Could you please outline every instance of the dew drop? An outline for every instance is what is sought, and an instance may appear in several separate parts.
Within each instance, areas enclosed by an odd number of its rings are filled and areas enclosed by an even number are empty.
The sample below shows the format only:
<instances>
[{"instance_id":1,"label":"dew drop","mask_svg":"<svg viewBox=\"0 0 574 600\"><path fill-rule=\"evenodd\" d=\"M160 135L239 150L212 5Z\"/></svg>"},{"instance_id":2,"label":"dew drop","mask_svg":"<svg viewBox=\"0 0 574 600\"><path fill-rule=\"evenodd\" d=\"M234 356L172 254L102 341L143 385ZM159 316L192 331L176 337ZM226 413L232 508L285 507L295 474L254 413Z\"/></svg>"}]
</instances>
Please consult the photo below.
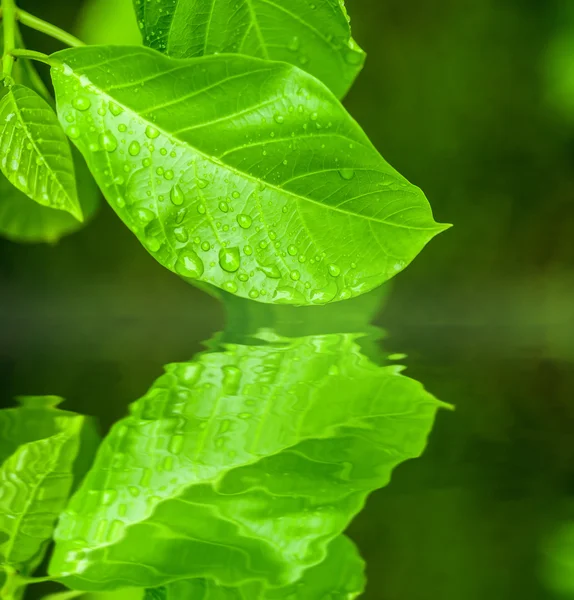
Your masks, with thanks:
<instances>
[{"instance_id":1,"label":"dew drop","mask_svg":"<svg viewBox=\"0 0 574 600\"><path fill-rule=\"evenodd\" d=\"M80 111L84 111L88 110L91 106L91 102L88 97L80 96L73 99L72 102L73 107Z\"/></svg>"},{"instance_id":2,"label":"dew drop","mask_svg":"<svg viewBox=\"0 0 574 600\"><path fill-rule=\"evenodd\" d=\"M145 132L146 136L150 139L154 139L158 137L159 135L159 130L150 125L149 124L146 128Z\"/></svg>"},{"instance_id":3,"label":"dew drop","mask_svg":"<svg viewBox=\"0 0 574 600\"><path fill-rule=\"evenodd\" d=\"M67 135L72 139L78 139L80 136L80 131L78 127L73 125L69 127L68 127L66 131Z\"/></svg>"},{"instance_id":4,"label":"dew drop","mask_svg":"<svg viewBox=\"0 0 574 600\"><path fill-rule=\"evenodd\" d=\"M112 152L115 151L118 145L118 141L111 131L107 131L99 135L99 143L102 148L108 152Z\"/></svg>"},{"instance_id":5,"label":"dew drop","mask_svg":"<svg viewBox=\"0 0 574 600\"><path fill-rule=\"evenodd\" d=\"M281 273L279 269L276 265L270 265L266 266L260 266L259 269L261 271L266 275L266 277L273 279L280 279L281 277Z\"/></svg>"},{"instance_id":6,"label":"dew drop","mask_svg":"<svg viewBox=\"0 0 574 600\"><path fill-rule=\"evenodd\" d=\"M274 115L274 119L276 123L281 124L283 124L285 120L283 115L282 115L278 113Z\"/></svg>"},{"instance_id":7,"label":"dew drop","mask_svg":"<svg viewBox=\"0 0 574 600\"><path fill-rule=\"evenodd\" d=\"M251 246L250 245L246 245L243 250L244 250L245 255L249 256L253 254L253 250Z\"/></svg>"},{"instance_id":8,"label":"dew drop","mask_svg":"<svg viewBox=\"0 0 574 600\"><path fill-rule=\"evenodd\" d=\"M205 189L209 184L209 183L207 180L203 179L198 179L197 182L199 188L201 189Z\"/></svg>"},{"instance_id":9,"label":"dew drop","mask_svg":"<svg viewBox=\"0 0 574 600\"><path fill-rule=\"evenodd\" d=\"M182 227L179 227L174 230L174 235L177 241L181 243L184 243L188 241L189 237L188 233L186 229Z\"/></svg>"},{"instance_id":10,"label":"dew drop","mask_svg":"<svg viewBox=\"0 0 574 600\"><path fill-rule=\"evenodd\" d=\"M199 204L197 208L197 212L202 215L206 214L206 209L204 205L203 204Z\"/></svg>"},{"instance_id":11,"label":"dew drop","mask_svg":"<svg viewBox=\"0 0 574 600\"><path fill-rule=\"evenodd\" d=\"M259 297L259 291L255 289L251 289L253 290L250 290L249 294L248 294L251 299L255 299Z\"/></svg>"},{"instance_id":12,"label":"dew drop","mask_svg":"<svg viewBox=\"0 0 574 600\"><path fill-rule=\"evenodd\" d=\"M182 205L184 200L184 195L182 190L179 185L174 185L170 191L170 199L173 204L177 206Z\"/></svg>"},{"instance_id":13,"label":"dew drop","mask_svg":"<svg viewBox=\"0 0 574 600\"><path fill-rule=\"evenodd\" d=\"M122 123L118 125L118 131L122 133L126 132L127 130L127 126L124 124Z\"/></svg>"},{"instance_id":14,"label":"dew drop","mask_svg":"<svg viewBox=\"0 0 574 600\"><path fill-rule=\"evenodd\" d=\"M128 148L128 153L132 156L136 157L135 156L139 155L140 151L141 151L141 147L138 141L134 140L130 144Z\"/></svg>"},{"instance_id":15,"label":"dew drop","mask_svg":"<svg viewBox=\"0 0 574 600\"><path fill-rule=\"evenodd\" d=\"M229 210L229 206L227 202L225 201L221 201L218 206L219 206L219 210L223 212L223 213L227 213Z\"/></svg>"},{"instance_id":16,"label":"dew drop","mask_svg":"<svg viewBox=\"0 0 574 600\"><path fill-rule=\"evenodd\" d=\"M236 283L232 281L228 281L223 284L223 289L228 292L233 294L237 292L238 291L238 287Z\"/></svg>"},{"instance_id":17,"label":"dew drop","mask_svg":"<svg viewBox=\"0 0 574 600\"><path fill-rule=\"evenodd\" d=\"M244 214L241 214L237 215L237 221L240 227L244 229L248 229L252 224L252 218L248 215Z\"/></svg>"},{"instance_id":18,"label":"dew drop","mask_svg":"<svg viewBox=\"0 0 574 600\"><path fill-rule=\"evenodd\" d=\"M204 266L203 262L193 250L187 250L180 254L175 264L175 270L180 276L191 278L199 278L204 272Z\"/></svg>"},{"instance_id":19,"label":"dew drop","mask_svg":"<svg viewBox=\"0 0 574 600\"><path fill-rule=\"evenodd\" d=\"M348 181L353 179L355 175L355 171L352 169L347 168L339 170L339 174L341 178Z\"/></svg>"},{"instance_id":20,"label":"dew drop","mask_svg":"<svg viewBox=\"0 0 574 600\"><path fill-rule=\"evenodd\" d=\"M239 249L236 247L229 248L222 248L219 253L219 263L222 269L228 272L234 272L238 270L240 266L240 258Z\"/></svg>"},{"instance_id":21,"label":"dew drop","mask_svg":"<svg viewBox=\"0 0 574 600\"><path fill-rule=\"evenodd\" d=\"M294 36L290 41L287 47L288 47L289 50L294 52L298 50L300 46L300 41L298 37Z\"/></svg>"},{"instance_id":22,"label":"dew drop","mask_svg":"<svg viewBox=\"0 0 574 600\"><path fill-rule=\"evenodd\" d=\"M294 281L298 281L299 280L301 276L299 271L297 270L293 270L290 274L290 278Z\"/></svg>"},{"instance_id":23,"label":"dew drop","mask_svg":"<svg viewBox=\"0 0 574 600\"><path fill-rule=\"evenodd\" d=\"M201 245L201 249L204 251L209 251L211 247L210 243L206 241L204 241Z\"/></svg>"},{"instance_id":24,"label":"dew drop","mask_svg":"<svg viewBox=\"0 0 574 600\"><path fill-rule=\"evenodd\" d=\"M331 276L333 277L337 277L340 275L341 271L340 267L334 264L330 264L328 267L328 271Z\"/></svg>"}]
</instances>

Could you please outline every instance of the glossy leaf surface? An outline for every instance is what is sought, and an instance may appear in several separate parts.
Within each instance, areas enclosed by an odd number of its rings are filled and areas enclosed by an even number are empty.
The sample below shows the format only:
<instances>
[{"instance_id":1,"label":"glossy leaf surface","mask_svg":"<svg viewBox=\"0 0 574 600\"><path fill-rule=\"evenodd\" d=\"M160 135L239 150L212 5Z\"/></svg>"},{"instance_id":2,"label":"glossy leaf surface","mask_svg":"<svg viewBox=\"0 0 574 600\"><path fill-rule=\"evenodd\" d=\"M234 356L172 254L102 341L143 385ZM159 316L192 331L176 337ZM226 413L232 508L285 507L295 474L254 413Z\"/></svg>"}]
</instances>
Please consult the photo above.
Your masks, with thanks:
<instances>
[{"instance_id":1,"label":"glossy leaf surface","mask_svg":"<svg viewBox=\"0 0 574 600\"><path fill-rule=\"evenodd\" d=\"M327 545L345 529L370 492L387 484L394 466L421 453L440 403L418 383L400 374L400 366L379 367L362 356L353 334L310 336L290 340L263 333L258 345L227 344L225 351L205 353L192 362L171 364L143 398L132 404L130 416L117 423L100 448L95 464L59 522L50 573L74 589L110 589L132 585L156 587L177 579L206 578L233 588L253 580L279 587L298 581L306 569L324 561Z\"/></svg>"},{"instance_id":2,"label":"glossy leaf surface","mask_svg":"<svg viewBox=\"0 0 574 600\"><path fill-rule=\"evenodd\" d=\"M365 55L352 38L347 14L342 0L239 0L134 0L144 44L176 58L189 58L218 53L236 53L295 64L324 82L339 97L344 96L363 66Z\"/></svg>"},{"instance_id":3,"label":"glossy leaf surface","mask_svg":"<svg viewBox=\"0 0 574 600\"><path fill-rule=\"evenodd\" d=\"M63 237L80 229L89 221L96 211L100 202L100 193L81 156L74 156L77 176L79 197L84 219L83 224L66 212L43 206L31 200L11 184L4 176L0 173L0 235L12 241L22 243L55 243Z\"/></svg>"},{"instance_id":4,"label":"glossy leaf surface","mask_svg":"<svg viewBox=\"0 0 574 600\"><path fill-rule=\"evenodd\" d=\"M428 202L420 190L410 184L385 162L343 107L320 82L290 65L231 55L184 60L169 59L149 49L134 47L91 47L65 50L53 56L63 64L52 69L60 117L115 211L159 262L184 278L208 283L237 295L266 302L304 305L346 299L373 289L406 267L430 239L446 227L435 223Z\"/></svg>"},{"instance_id":5,"label":"glossy leaf surface","mask_svg":"<svg viewBox=\"0 0 574 600\"><path fill-rule=\"evenodd\" d=\"M51 538L56 518L64 507L73 484L76 460L81 446L82 431L85 425L85 418L80 415L56 409L55 405L62 399L54 397L30 397L22 399L23 407L0 411L0 541L0 566L9 566L25 574L34 568L41 559L47 543Z\"/></svg>"},{"instance_id":6,"label":"glossy leaf surface","mask_svg":"<svg viewBox=\"0 0 574 600\"><path fill-rule=\"evenodd\" d=\"M7 90L0 101L0 168L5 177L19 190L31 199L41 205L68 212L78 220L82 221L82 213L77 194L73 160L69 143L52 108L38 93L20 84L16 84Z\"/></svg>"},{"instance_id":7,"label":"glossy leaf surface","mask_svg":"<svg viewBox=\"0 0 574 600\"><path fill-rule=\"evenodd\" d=\"M182 580L165 587L146 591L145 600L180 600L184 599L197 600L318 600L334 598L351 600L361 594L365 587L364 564L352 542L345 536L338 536L329 546L325 560L318 565L305 571L299 581L288 586L276 588L267 588L257 583L246 584L233 588L221 586L209 580Z\"/></svg>"}]
</instances>

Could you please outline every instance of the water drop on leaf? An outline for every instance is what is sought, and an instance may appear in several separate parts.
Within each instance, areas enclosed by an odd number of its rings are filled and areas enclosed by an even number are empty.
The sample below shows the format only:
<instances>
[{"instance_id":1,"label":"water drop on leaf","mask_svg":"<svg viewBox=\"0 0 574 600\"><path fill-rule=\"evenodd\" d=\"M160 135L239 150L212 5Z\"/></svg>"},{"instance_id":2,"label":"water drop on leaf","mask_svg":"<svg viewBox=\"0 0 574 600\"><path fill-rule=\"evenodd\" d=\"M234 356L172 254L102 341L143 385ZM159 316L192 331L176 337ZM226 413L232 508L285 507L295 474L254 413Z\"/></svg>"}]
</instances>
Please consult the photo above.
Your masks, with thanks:
<instances>
[{"instance_id":1,"label":"water drop on leaf","mask_svg":"<svg viewBox=\"0 0 574 600\"><path fill-rule=\"evenodd\" d=\"M80 111L84 111L89 109L91 106L91 102L88 97L80 96L73 99L72 102L73 107Z\"/></svg>"},{"instance_id":2,"label":"water drop on leaf","mask_svg":"<svg viewBox=\"0 0 574 600\"><path fill-rule=\"evenodd\" d=\"M182 190L179 185L174 185L170 191L170 199L173 204L177 206L182 205L184 200L184 195Z\"/></svg>"},{"instance_id":3,"label":"water drop on leaf","mask_svg":"<svg viewBox=\"0 0 574 600\"><path fill-rule=\"evenodd\" d=\"M134 140L130 144L128 148L128 151L130 155L135 157L136 156L140 154L141 148L139 142Z\"/></svg>"},{"instance_id":4,"label":"water drop on leaf","mask_svg":"<svg viewBox=\"0 0 574 600\"><path fill-rule=\"evenodd\" d=\"M240 266L240 258L239 249L236 247L229 248L222 248L219 253L219 263L222 269L228 272L234 272L238 270Z\"/></svg>"},{"instance_id":5,"label":"water drop on leaf","mask_svg":"<svg viewBox=\"0 0 574 600\"><path fill-rule=\"evenodd\" d=\"M355 171L352 169L342 169L338 171L341 178L348 181L353 179L355 175Z\"/></svg>"},{"instance_id":6,"label":"water drop on leaf","mask_svg":"<svg viewBox=\"0 0 574 600\"><path fill-rule=\"evenodd\" d=\"M159 131L155 128L149 125L146 128L145 132L146 136L150 139L154 139L158 137L159 135Z\"/></svg>"},{"instance_id":7,"label":"water drop on leaf","mask_svg":"<svg viewBox=\"0 0 574 600\"><path fill-rule=\"evenodd\" d=\"M118 145L118 142L115 136L109 130L99 135L99 142L101 147L108 152L112 152L115 151Z\"/></svg>"},{"instance_id":8,"label":"water drop on leaf","mask_svg":"<svg viewBox=\"0 0 574 600\"><path fill-rule=\"evenodd\" d=\"M252 224L252 219L249 215L243 214L239 214L237 217L237 221L240 227L244 229L248 229Z\"/></svg>"},{"instance_id":9,"label":"water drop on leaf","mask_svg":"<svg viewBox=\"0 0 574 600\"><path fill-rule=\"evenodd\" d=\"M180 275L184 277L194 278L195 279L201 277L204 271L204 266L203 262L193 250L186 250L180 254L175 264L175 271Z\"/></svg>"}]
</instances>

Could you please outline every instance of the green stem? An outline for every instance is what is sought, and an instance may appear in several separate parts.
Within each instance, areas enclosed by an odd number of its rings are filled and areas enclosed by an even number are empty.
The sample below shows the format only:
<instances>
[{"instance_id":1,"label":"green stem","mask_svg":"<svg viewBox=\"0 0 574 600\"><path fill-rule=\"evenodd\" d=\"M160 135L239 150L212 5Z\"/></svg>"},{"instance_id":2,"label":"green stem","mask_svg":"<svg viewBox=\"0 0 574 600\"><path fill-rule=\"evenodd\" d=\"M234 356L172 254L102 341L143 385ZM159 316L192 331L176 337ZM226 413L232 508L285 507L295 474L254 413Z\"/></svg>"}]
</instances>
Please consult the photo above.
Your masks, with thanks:
<instances>
[{"instance_id":1,"label":"green stem","mask_svg":"<svg viewBox=\"0 0 574 600\"><path fill-rule=\"evenodd\" d=\"M3 22L4 45L3 52L2 68L4 77L11 77L12 69L14 63L14 59L12 52L16 46L16 18L17 11L15 3L15 0L2 0Z\"/></svg>"},{"instance_id":2,"label":"green stem","mask_svg":"<svg viewBox=\"0 0 574 600\"><path fill-rule=\"evenodd\" d=\"M41 32L60 41L65 44L72 47L76 47L85 45L82 41L60 28L29 13L21 9L17 9L17 17L22 24Z\"/></svg>"},{"instance_id":3,"label":"green stem","mask_svg":"<svg viewBox=\"0 0 574 600\"><path fill-rule=\"evenodd\" d=\"M30 62L26 62L23 66L23 69L28 77L33 86L44 98L49 104L53 104L53 100L44 82L36 69ZM23 48L24 44L18 27L16 30L16 43L18 48Z\"/></svg>"},{"instance_id":4,"label":"green stem","mask_svg":"<svg viewBox=\"0 0 574 600\"><path fill-rule=\"evenodd\" d=\"M46 64L52 67L56 61L52 60L49 56L43 53L31 50L23 49L15 49L11 51L11 57L22 58L27 58L31 60L35 60Z\"/></svg>"}]
</instances>

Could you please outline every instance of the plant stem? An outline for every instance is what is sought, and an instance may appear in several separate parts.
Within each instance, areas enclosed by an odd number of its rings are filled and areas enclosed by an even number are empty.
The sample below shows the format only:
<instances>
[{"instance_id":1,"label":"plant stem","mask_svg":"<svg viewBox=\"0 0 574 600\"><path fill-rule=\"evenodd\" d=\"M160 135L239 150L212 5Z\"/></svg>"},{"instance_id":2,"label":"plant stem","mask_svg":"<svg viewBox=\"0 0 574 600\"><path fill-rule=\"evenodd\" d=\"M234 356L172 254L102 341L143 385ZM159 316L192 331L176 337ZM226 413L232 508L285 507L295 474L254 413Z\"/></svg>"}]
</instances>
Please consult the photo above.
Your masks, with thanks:
<instances>
[{"instance_id":1,"label":"plant stem","mask_svg":"<svg viewBox=\"0 0 574 600\"><path fill-rule=\"evenodd\" d=\"M15 0L2 0L3 20L3 26L4 42L2 66L3 75L8 78L11 74L14 60L12 53L16 46L16 15L17 11L15 3Z\"/></svg>"},{"instance_id":2,"label":"plant stem","mask_svg":"<svg viewBox=\"0 0 574 600\"><path fill-rule=\"evenodd\" d=\"M28 62L23 67L23 69L30 80L30 82L33 86L44 98L49 104L53 104L53 100L44 82L35 67ZM19 28L16 28L16 43L18 48L23 48L24 45L20 33Z\"/></svg>"},{"instance_id":3,"label":"plant stem","mask_svg":"<svg viewBox=\"0 0 574 600\"><path fill-rule=\"evenodd\" d=\"M52 60L49 56L43 53L31 50L23 49L15 49L11 51L11 56L14 57L26 58L37 61L42 62L52 67L56 61Z\"/></svg>"},{"instance_id":4,"label":"plant stem","mask_svg":"<svg viewBox=\"0 0 574 600\"><path fill-rule=\"evenodd\" d=\"M29 13L23 10L19 9L17 11L17 17L22 24L41 32L64 43L65 44L72 47L76 47L85 45L82 41L60 28Z\"/></svg>"}]
</instances>

